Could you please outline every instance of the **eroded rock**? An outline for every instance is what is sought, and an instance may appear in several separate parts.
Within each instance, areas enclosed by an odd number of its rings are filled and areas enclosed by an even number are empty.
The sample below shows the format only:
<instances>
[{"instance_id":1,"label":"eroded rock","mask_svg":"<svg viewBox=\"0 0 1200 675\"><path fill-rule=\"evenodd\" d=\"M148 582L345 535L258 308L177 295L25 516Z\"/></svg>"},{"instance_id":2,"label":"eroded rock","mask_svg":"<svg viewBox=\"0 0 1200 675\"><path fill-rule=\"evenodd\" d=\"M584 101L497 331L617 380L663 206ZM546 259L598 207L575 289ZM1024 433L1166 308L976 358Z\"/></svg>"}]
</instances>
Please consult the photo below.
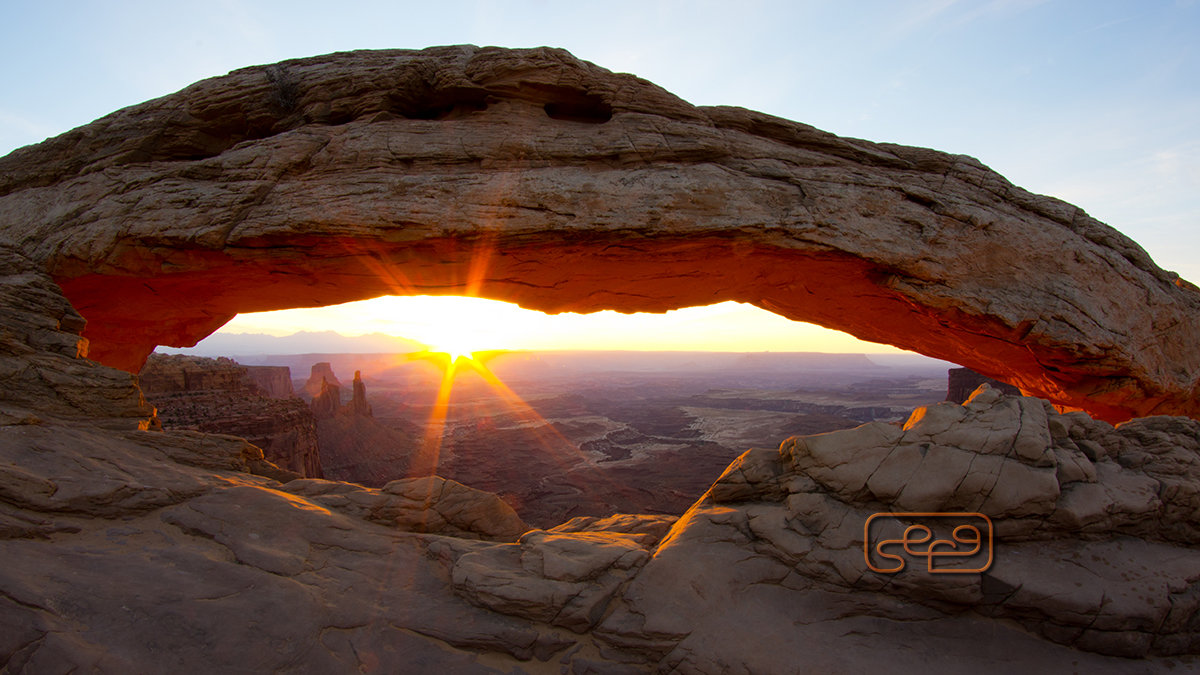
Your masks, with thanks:
<instances>
[{"instance_id":1,"label":"eroded rock","mask_svg":"<svg viewBox=\"0 0 1200 675\"><path fill-rule=\"evenodd\" d=\"M276 392L291 391L288 369L252 369L227 358L214 359L190 356L152 354L139 374L141 388L149 402L155 406L163 428L170 430L186 429L241 436L262 449L267 460L302 477L323 478L316 423L308 405L298 398L269 396L260 386L262 380ZM289 383L285 391L281 385L280 379Z\"/></svg>"},{"instance_id":2,"label":"eroded rock","mask_svg":"<svg viewBox=\"0 0 1200 675\"><path fill-rule=\"evenodd\" d=\"M145 429L157 426L154 409L145 402L133 376L110 368L101 368L83 358L88 355L88 341L80 336L86 322L62 295L60 289L31 260L14 250L0 244L0 306L5 311L0 328L0 388L5 393L0 402L0 424L39 424L51 420L88 420L88 424L117 429Z\"/></svg>"},{"instance_id":3,"label":"eroded rock","mask_svg":"<svg viewBox=\"0 0 1200 675\"><path fill-rule=\"evenodd\" d=\"M960 414L938 406L914 415L906 429L873 426L785 443L783 451L747 452L683 518L625 515L577 518L552 529L527 532L497 498L438 478L397 481L379 491L345 483L248 474L266 463L257 447L231 436L109 428L111 411L91 422L79 416L28 421L31 411L5 400L13 415L0 425L0 655L7 670L149 672L250 669L391 672L399 668L446 672L791 672L797 663L827 671L928 672L930 666L996 673L1043 669L1113 673L1193 667L1198 650L1194 627L1200 595L1190 520L1150 501L1152 520L1125 485L1155 476L1184 497L1197 482L1195 422L1174 417L1142 420L1115 428L1077 413L1057 415L1040 402L979 393ZM860 518L883 505L870 502L871 473L821 464L842 435L860 463L878 444L890 449L921 438L958 438L976 454L1051 472L1059 482L1059 502L1077 486L1104 485L1102 514L1125 534L1066 532L1041 500L1005 520L1021 526L999 540L996 564L987 574L946 583L919 576L874 580L863 571ZM125 390L96 363L59 353L47 359L72 359L91 387ZM928 493L961 498L947 471ZM1038 419L1046 433L1023 426Z\"/></svg>"},{"instance_id":4,"label":"eroded rock","mask_svg":"<svg viewBox=\"0 0 1200 675\"><path fill-rule=\"evenodd\" d=\"M340 389L341 385L329 362L319 362L312 365L309 379L305 382L304 390L310 397L314 398L318 397L326 386L333 386ZM340 405L340 399L337 404Z\"/></svg>"},{"instance_id":5,"label":"eroded rock","mask_svg":"<svg viewBox=\"0 0 1200 675\"><path fill-rule=\"evenodd\" d=\"M358 516L371 521L395 526L406 531L436 533L472 539L479 538L511 542L528 529L509 505L496 495L467 487L459 483L436 476L394 480L378 490L349 483L319 480L292 481L283 486L286 491L310 498L314 503Z\"/></svg>"},{"instance_id":6,"label":"eroded rock","mask_svg":"<svg viewBox=\"0 0 1200 675\"><path fill-rule=\"evenodd\" d=\"M696 524L673 530L673 545L694 547L693 538L750 543L802 583L817 582L851 592L872 589L952 613L951 606L969 607L986 615L1012 619L1052 640L1092 651L1123 656L1191 653L1200 642L1195 622L1200 591L1200 532L1194 527L1200 472L1200 423L1186 418L1144 418L1116 428L1077 412L1061 415L1044 400L1005 395L984 385L963 405L944 403L916 410L902 429L874 422L851 430L786 440L778 452L750 451L737 460L686 518ZM864 561L864 522L878 512L980 512L991 518L996 536L994 563L983 573L949 575L872 573Z\"/></svg>"}]
</instances>

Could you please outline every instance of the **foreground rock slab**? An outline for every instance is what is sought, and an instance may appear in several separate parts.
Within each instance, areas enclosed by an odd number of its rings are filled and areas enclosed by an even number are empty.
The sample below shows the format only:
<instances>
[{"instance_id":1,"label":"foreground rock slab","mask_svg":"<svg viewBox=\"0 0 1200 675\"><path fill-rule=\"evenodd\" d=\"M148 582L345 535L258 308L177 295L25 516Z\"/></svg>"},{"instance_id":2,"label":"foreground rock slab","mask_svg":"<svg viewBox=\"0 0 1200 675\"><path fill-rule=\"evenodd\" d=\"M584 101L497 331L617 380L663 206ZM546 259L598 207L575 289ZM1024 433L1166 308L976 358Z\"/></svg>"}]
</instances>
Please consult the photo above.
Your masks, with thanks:
<instances>
[{"instance_id":1,"label":"foreground rock slab","mask_svg":"<svg viewBox=\"0 0 1200 675\"><path fill-rule=\"evenodd\" d=\"M837 137L809 126L734 107L694 107L642 79L605 70L556 49L510 50L466 46L337 54L244 69L125 110L0 159L0 237L15 243L58 281L84 319L95 359L135 373L155 345L190 346L239 312L332 304L389 294L475 294L546 311L654 311L733 300L951 361L1110 421L1155 414L1200 415L1200 291L1156 265L1135 243L1074 206L1015 187L970 156Z\"/></svg>"}]
</instances>

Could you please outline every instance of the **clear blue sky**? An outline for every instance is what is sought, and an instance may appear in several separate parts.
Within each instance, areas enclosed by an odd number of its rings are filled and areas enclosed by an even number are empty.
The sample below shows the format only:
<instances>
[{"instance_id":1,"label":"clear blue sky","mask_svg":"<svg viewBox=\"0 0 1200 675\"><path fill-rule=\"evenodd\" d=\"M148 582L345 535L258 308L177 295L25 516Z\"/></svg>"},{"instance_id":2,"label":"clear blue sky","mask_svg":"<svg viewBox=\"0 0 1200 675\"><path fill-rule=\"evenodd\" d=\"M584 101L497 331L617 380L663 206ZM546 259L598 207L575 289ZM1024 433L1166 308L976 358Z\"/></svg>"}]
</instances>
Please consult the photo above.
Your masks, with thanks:
<instances>
[{"instance_id":1,"label":"clear blue sky","mask_svg":"<svg viewBox=\"0 0 1200 675\"><path fill-rule=\"evenodd\" d=\"M384 2L260 2L229 0L197 2L0 2L0 154L86 123L113 110L175 91L194 81L249 65L349 49L408 48L464 43L517 47L553 44L612 70L633 72L696 104L734 104L801 121L842 135L929 147L975 156L1022 187L1071 201L1140 242L1160 265L1200 283L1200 2L1189 0L954 1L936 0L741 2Z\"/></svg>"}]
</instances>

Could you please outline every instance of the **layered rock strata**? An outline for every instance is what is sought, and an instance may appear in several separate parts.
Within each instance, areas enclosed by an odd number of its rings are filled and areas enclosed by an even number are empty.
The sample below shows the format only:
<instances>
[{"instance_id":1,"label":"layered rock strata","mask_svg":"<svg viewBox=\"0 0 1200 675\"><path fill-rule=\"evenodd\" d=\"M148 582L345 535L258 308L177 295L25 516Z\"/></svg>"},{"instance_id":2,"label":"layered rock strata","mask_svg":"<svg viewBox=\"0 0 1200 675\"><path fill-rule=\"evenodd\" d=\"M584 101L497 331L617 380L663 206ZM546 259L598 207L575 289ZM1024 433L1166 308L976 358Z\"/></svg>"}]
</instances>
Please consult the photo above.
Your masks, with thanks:
<instances>
[{"instance_id":1,"label":"layered rock strata","mask_svg":"<svg viewBox=\"0 0 1200 675\"><path fill-rule=\"evenodd\" d=\"M557 645L524 625L458 600L427 557L424 542L405 529L507 541L526 528L496 497L442 480L396 482L383 491L341 484L292 480L242 438L191 431L150 431L155 410L142 399L133 376L83 358L82 324L51 280L24 257L0 246L0 485L0 668L7 672L179 672L300 669L309 671L390 670L391 663L432 663L437 670L489 672L480 653L494 652L514 664ZM272 476L284 477L297 492L322 493L311 500L288 492Z\"/></svg>"},{"instance_id":2,"label":"layered rock strata","mask_svg":"<svg viewBox=\"0 0 1200 675\"><path fill-rule=\"evenodd\" d=\"M246 370L247 374L257 387L262 395L272 398L285 399L290 398L295 395L292 383L290 369L283 366L258 366L242 365Z\"/></svg>"},{"instance_id":3,"label":"layered rock strata","mask_svg":"<svg viewBox=\"0 0 1200 675\"><path fill-rule=\"evenodd\" d=\"M272 398L265 395L248 368L228 358L211 359L191 356L153 354L139 375L142 389L149 402L155 406L162 425L168 429L183 429L236 435L261 448L267 460L302 477L323 478L315 419L307 406L300 398ZM290 382L290 376L284 367L283 380Z\"/></svg>"},{"instance_id":4,"label":"layered rock strata","mask_svg":"<svg viewBox=\"0 0 1200 675\"><path fill-rule=\"evenodd\" d=\"M684 519L696 519L695 541L680 540L681 554L720 539L738 543L751 533L757 550L809 581L847 593L875 590L952 616L968 609L983 616L1012 620L1053 641L1096 652L1126 656L1193 653L1200 647L1200 555L1195 548L1200 536L1193 516L1200 504L1200 424L1184 418L1146 418L1115 428L1078 412L1061 416L1043 400L1009 397L983 387L962 406L948 403L915 411L902 430L876 422L848 431L786 441L778 451L751 451L738 460ZM958 575L876 575L864 569L863 524L873 511L903 512L982 511L996 526L995 563L984 573Z\"/></svg>"},{"instance_id":5,"label":"layered rock strata","mask_svg":"<svg viewBox=\"0 0 1200 675\"><path fill-rule=\"evenodd\" d=\"M0 159L0 229L57 280L83 317L96 359L135 372L156 345L191 345L239 312L323 305L399 293L479 294L546 311L655 311L734 300L953 362L1111 421L1152 414L1200 415L1200 291L1155 265L1137 244L1073 206L1017 188L970 156L837 137L808 126L739 108L695 107L634 76L610 72L555 49L510 50L461 46L412 51L350 52L243 69L130 108Z\"/></svg>"}]
</instances>

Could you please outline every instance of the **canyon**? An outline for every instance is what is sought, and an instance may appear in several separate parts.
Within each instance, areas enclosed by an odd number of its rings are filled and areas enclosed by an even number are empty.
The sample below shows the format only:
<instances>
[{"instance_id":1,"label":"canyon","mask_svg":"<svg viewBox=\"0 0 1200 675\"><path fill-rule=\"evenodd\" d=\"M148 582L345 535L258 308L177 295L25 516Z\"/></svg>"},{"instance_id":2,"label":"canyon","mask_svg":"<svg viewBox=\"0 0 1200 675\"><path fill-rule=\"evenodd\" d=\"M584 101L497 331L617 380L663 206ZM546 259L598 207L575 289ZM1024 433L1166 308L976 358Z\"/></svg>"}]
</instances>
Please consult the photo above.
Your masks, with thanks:
<instances>
[{"instance_id":1,"label":"canyon","mask_svg":"<svg viewBox=\"0 0 1200 675\"><path fill-rule=\"evenodd\" d=\"M301 477L329 478L381 489L390 481L434 474L500 495L528 525L550 528L578 516L603 517L616 513L680 514L693 504L734 459L748 448L774 447L781 438L850 428L874 420L901 422L914 407L939 400L945 388L945 363L906 358L891 366L880 365L861 355L764 353L508 352L482 363L503 385L493 386L467 369L455 375L441 404L445 373L425 360L402 354L241 356L237 359L292 365L243 365L232 359L152 354L138 378L164 429L231 432L262 448L267 459ZM288 374L293 366L310 377L294 381L300 395L285 402L265 398L247 382L257 373ZM336 373L356 367L354 380L346 388Z\"/></svg>"},{"instance_id":2,"label":"canyon","mask_svg":"<svg viewBox=\"0 0 1200 675\"><path fill-rule=\"evenodd\" d=\"M1036 672L1146 673L1200 669L1200 404L1197 397L1200 291L1157 265L1133 242L1076 207L1019 189L968 156L847 139L741 108L693 107L642 79L609 72L556 49L441 48L335 54L234 71L0 158L0 560L0 662L7 672L529 672L533 673ZM962 402L931 402L901 416L745 449L680 513L613 513L531 524L500 496L443 476L403 477L375 486L297 475L240 435L164 425L135 376L157 344L190 345L239 312L340 302L384 293L476 293L550 311L661 310L732 299L957 363L1043 398L979 386ZM889 513L909 553L909 533L934 511L987 517L987 566L934 574L933 546L899 574L871 568L872 517ZM278 372L223 364L196 383L182 368L164 367L157 386L283 393ZM578 428L577 443L620 462L688 425L653 432ZM704 389L675 407L754 411L778 402ZM335 405L325 377L321 420L377 420L382 405ZM638 401L610 401L606 416L639 430ZM934 543L971 543L956 529Z\"/></svg>"}]
</instances>

